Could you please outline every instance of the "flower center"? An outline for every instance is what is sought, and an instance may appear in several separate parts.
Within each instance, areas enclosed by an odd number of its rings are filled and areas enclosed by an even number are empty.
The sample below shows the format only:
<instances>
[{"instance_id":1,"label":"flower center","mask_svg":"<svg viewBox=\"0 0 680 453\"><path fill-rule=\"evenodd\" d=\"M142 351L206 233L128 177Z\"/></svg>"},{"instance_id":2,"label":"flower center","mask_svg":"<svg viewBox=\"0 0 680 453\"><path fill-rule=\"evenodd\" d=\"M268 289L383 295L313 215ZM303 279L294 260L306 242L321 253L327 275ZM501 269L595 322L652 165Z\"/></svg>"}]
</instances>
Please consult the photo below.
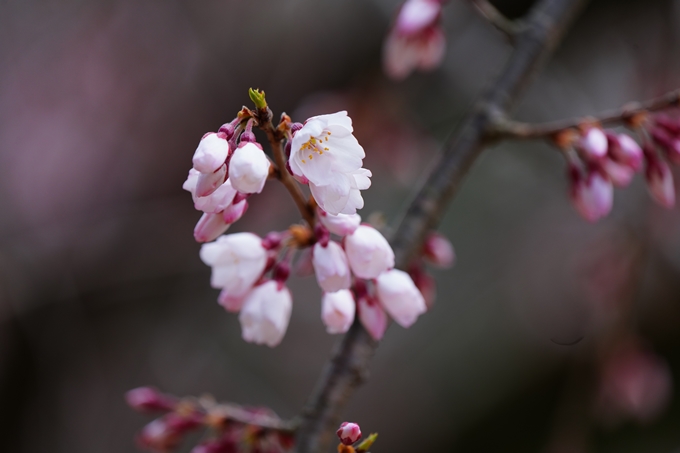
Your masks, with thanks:
<instances>
[{"instance_id":1,"label":"flower center","mask_svg":"<svg viewBox=\"0 0 680 453\"><path fill-rule=\"evenodd\" d=\"M311 137L308 141L301 145L300 150L303 156L308 153L307 158L311 161L313 158L315 153L320 156L324 154L324 151L328 151L330 148L323 146L328 140L331 133L330 131L323 131L320 137ZM304 165L306 163L306 159L301 159L301 161Z\"/></svg>"}]
</instances>

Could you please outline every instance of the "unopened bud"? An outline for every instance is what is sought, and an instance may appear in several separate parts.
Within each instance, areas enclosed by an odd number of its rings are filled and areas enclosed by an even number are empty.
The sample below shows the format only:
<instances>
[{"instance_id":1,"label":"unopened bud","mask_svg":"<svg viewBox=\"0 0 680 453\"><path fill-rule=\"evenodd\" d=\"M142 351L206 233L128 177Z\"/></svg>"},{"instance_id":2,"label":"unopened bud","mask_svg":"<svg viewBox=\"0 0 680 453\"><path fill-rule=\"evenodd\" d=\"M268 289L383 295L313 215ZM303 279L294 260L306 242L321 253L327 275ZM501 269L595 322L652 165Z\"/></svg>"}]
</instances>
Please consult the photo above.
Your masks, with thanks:
<instances>
[{"instance_id":1,"label":"unopened bud","mask_svg":"<svg viewBox=\"0 0 680 453\"><path fill-rule=\"evenodd\" d=\"M435 232L431 232L427 237L424 244L423 253L425 258L430 262L438 267L447 268L451 266L455 259L455 254L454 249L450 241L444 236Z\"/></svg>"},{"instance_id":2,"label":"unopened bud","mask_svg":"<svg viewBox=\"0 0 680 453\"><path fill-rule=\"evenodd\" d=\"M647 165L645 175L649 191L653 199L660 205L669 209L673 207L675 203L675 187L672 173L667 163L654 155L655 154L647 153Z\"/></svg>"},{"instance_id":3,"label":"unopened bud","mask_svg":"<svg viewBox=\"0 0 680 453\"><path fill-rule=\"evenodd\" d=\"M163 394L153 387L140 387L126 392L125 399L129 406L138 411L143 412L166 411L174 410L176 406L177 402L175 398Z\"/></svg>"},{"instance_id":4,"label":"unopened bud","mask_svg":"<svg viewBox=\"0 0 680 453\"><path fill-rule=\"evenodd\" d=\"M586 158L593 159L598 159L606 155L608 147L607 137L601 129L597 127L589 127L583 134L579 143L581 149L584 153Z\"/></svg>"},{"instance_id":5,"label":"unopened bud","mask_svg":"<svg viewBox=\"0 0 680 453\"><path fill-rule=\"evenodd\" d=\"M339 438L344 445L350 445L358 441L361 437L361 431L359 425L355 423L349 422L343 422L340 426L336 433Z\"/></svg>"},{"instance_id":6,"label":"unopened bud","mask_svg":"<svg viewBox=\"0 0 680 453\"><path fill-rule=\"evenodd\" d=\"M227 124L224 124L219 128L218 133L224 133L226 137L227 140L231 139L233 136L235 132L235 126L230 123L225 123Z\"/></svg>"},{"instance_id":7,"label":"unopened bud","mask_svg":"<svg viewBox=\"0 0 680 453\"><path fill-rule=\"evenodd\" d=\"M197 242L201 243L213 241L222 234L229 228L230 224L224 221L222 213L204 213L197 224L194 230L194 237Z\"/></svg>"}]
</instances>

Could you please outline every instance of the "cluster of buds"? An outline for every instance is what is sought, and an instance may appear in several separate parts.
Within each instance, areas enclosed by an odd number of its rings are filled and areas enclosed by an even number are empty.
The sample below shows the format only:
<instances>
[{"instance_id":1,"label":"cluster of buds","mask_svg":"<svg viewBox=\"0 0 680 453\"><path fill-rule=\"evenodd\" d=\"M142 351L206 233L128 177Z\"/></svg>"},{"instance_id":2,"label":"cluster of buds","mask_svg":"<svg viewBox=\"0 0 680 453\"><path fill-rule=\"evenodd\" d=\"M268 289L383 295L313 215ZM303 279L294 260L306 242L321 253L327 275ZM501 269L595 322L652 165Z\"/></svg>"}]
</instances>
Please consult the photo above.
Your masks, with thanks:
<instances>
[{"instance_id":1,"label":"cluster of buds","mask_svg":"<svg viewBox=\"0 0 680 453\"><path fill-rule=\"evenodd\" d=\"M188 434L203 429L209 429L213 435L193 448L190 453L235 453L241 451L255 451L277 453L289 450L293 443L293 427L285 427L283 422L268 408L245 408L231 404L217 404L212 399L204 398L199 400L191 398L181 399L163 394L151 387L142 387L128 391L125 399L133 409L145 413L163 413L161 417L155 419L146 425L137 436L137 443L140 448L150 451L163 453L175 450Z\"/></svg>"},{"instance_id":2,"label":"cluster of buds","mask_svg":"<svg viewBox=\"0 0 680 453\"><path fill-rule=\"evenodd\" d=\"M442 61L445 53L446 43L445 36L440 24L441 20L442 0L407 0L401 7L398 13L394 24L385 40L383 52L383 67L386 74L393 79L404 79L414 70L428 71L437 67Z\"/></svg>"},{"instance_id":3,"label":"cluster of buds","mask_svg":"<svg viewBox=\"0 0 680 453\"><path fill-rule=\"evenodd\" d=\"M578 132L571 129L556 134L555 141L565 153L568 160L568 176L570 184L570 199L581 216L589 221L594 222L605 216L612 210L614 187L626 187L632 180L636 172L643 172L652 198L660 205L669 209L675 205L675 189L672 172L667 162L680 163L680 122L663 115L650 116L642 114L625 118L627 126L639 130L643 142L642 146L629 135L608 130L604 130L597 124L585 124L580 126Z\"/></svg>"},{"instance_id":4,"label":"cluster of buds","mask_svg":"<svg viewBox=\"0 0 680 453\"><path fill-rule=\"evenodd\" d=\"M377 433L373 433L366 438L360 444L354 445L361 439L362 435L360 427L358 424L351 422L343 422L340 426L336 433L341 442L338 446L337 451L340 453L366 453L376 440L378 435Z\"/></svg>"},{"instance_id":5,"label":"cluster of buds","mask_svg":"<svg viewBox=\"0 0 680 453\"><path fill-rule=\"evenodd\" d=\"M343 112L309 118L304 124L294 123L284 114L276 130L269 121L268 137L279 135L271 146L279 146L278 166L270 161L256 140L251 128L261 125L271 114L266 106L263 93L250 91L258 109L255 113L244 108L234 121L221 127L218 133L205 134L194 155L193 166L183 187L192 194L196 208L205 212L196 227L195 238L202 244L200 258L212 268L211 285L221 291L217 301L228 311L238 313L244 340L273 347L280 343L287 329L292 309L292 295L285 284L298 251L308 249L297 261L314 270L319 285L323 291L321 317L329 333L345 333L353 323L356 314L373 337L379 341L387 326L388 313L402 327L410 327L427 308L426 301L418 288L423 288L431 299L434 293L432 279L423 272L407 273L394 268L394 252L385 238L378 230L362 222L357 210L363 207L361 192L369 187L371 172L363 167L364 151L353 134L351 119ZM309 203L303 200L306 225L294 225L284 232L271 232L263 239L250 232L222 235L245 211L248 195L262 191L268 177L272 175L282 180L287 187L299 183L307 186L311 195ZM423 253L436 263L452 262L453 251L447 240L440 236L433 236L427 242ZM300 197L297 186L291 195Z\"/></svg>"}]
</instances>

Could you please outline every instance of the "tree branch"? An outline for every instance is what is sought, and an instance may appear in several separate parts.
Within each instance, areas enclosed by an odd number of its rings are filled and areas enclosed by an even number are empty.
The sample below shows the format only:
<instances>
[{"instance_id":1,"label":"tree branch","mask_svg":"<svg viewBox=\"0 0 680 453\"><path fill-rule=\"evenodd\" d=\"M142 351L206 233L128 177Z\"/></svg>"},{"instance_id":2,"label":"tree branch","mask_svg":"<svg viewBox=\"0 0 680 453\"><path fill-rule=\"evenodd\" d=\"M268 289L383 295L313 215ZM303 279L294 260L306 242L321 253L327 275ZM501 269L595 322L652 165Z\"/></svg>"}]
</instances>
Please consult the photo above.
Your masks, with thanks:
<instances>
[{"instance_id":1,"label":"tree branch","mask_svg":"<svg viewBox=\"0 0 680 453\"><path fill-rule=\"evenodd\" d=\"M472 5L475 10L477 10L482 17L498 30L504 34L511 42L514 42L517 34L522 30L522 22L509 19L504 15L493 5L487 0L471 0Z\"/></svg>"},{"instance_id":2,"label":"tree branch","mask_svg":"<svg viewBox=\"0 0 680 453\"><path fill-rule=\"evenodd\" d=\"M479 100L465 121L455 139L449 143L430 176L409 207L392 240L397 266L403 268L407 266L413 256L420 248L427 232L436 227L445 208L456 193L461 181L487 141L487 134L495 119L506 115L523 89L555 47L574 16L586 0L541 0L530 10L522 31L516 35L516 47L499 79L490 91ZM360 324L356 320L350 330L338 344L303 412L301 425L296 440L296 452L303 453L324 451L339 421L340 412L356 387L365 379L370 361L377 346Z\"/></svg>"},{"instance_id":3,"label":"tree branch","mask_svg":"<svg viewBox=\"0 0 680 453\"><path fill-rule=\"evenodd\" d=\"M496 140L509 138L522 139L548 138L564 130L577 127L582 124L596 122L606 125L612 125L623 124L636 115L680 106L680 90L674 90L663 95L643 102L629 103L618 109L607 110L592 116L580 117L550 122L534 124L518 122L500 118L489 130L488 138Z\"/></svg>"}]
</instances>

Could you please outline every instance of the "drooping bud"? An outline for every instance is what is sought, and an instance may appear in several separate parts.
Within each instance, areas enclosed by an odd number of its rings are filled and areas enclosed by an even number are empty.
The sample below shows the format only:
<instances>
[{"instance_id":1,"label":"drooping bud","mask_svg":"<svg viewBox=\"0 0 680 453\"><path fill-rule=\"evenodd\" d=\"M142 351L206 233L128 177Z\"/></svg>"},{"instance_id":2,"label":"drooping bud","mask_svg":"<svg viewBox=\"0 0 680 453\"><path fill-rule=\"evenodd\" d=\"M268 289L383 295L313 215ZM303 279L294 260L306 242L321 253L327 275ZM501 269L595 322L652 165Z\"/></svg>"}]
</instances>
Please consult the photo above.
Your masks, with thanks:
<instances>
[{"instance_id":1,"label":"drooping bud","mask_svg":"<svg viewBox=\"0 0 680 453\"><path fill-rule=\"evenodd\" d=\"M412 35L417 34L434 25L438 19L441 12L441 3L436 0L407 0L402 6L398 14L395 24L395 29L396 33L404 35Z\"/></svg>"},{"instance_id":2,"label":"drooping bud","mask_svg":"<svg viewBox=\"0 0 680 453\"><path fill-rule=\"evenodd\" d=\"M447 268L451 266L455 259L455 251L450 241L444 236L435 232L431 232L426 239L423 248L423 255L429 262L438 267Z\"/></svg>"},{"instance_id":3,"label":"drooping bud","mask_svg":"<svg viewBox=\"0 0 680 453\"><path fill-rule=\"evenodd\" d=\"M378 301L368 295L364 295L363 297L358 297L358 303L359 319L364 327L374 340L379 341L382 339L387 327L387 315L385 311Z\"/></svg>"},{"instance_id":4,"label":"drooping bud","mask_svg":"<svg viewBox=\"0 0 680 453\"><path fill-rule=\"evenodd\" d=\"M607 215L611 210L613 202L613 186L611 182L603 177L599 172L593 170L584 180L581 176L572 177L571 182L570 198L575 208L583 218L591 222L594 222ZM570 174L574 175L574 171Z\"/></svg>"},{"instance_id":5,"label":"drooping bud","mask_svg":"<svg viewBox=\"0 0 680 453\"><path fill-rule=\"evenodd\" d=\"M205 197L213 193L224 183L227 170L227 166L223 164L217 171L210 173L199 173L195 189L195 197Z\"/></svg>"},{"instance_id":6,"label":"drooping bud","mask_svg":"<svg viewBox=\"0 0 680 453\"><path fill-rule=\"evenodd\" d=\"M394 253L390 245L381 233L371 226L365 225L360 225L353 233L345 237L345 249L350 267L353 273L358 277L366 279L373 279L394 266Z\"/></svg>"},{"instance_id":7,"label":"drooping bud","mask_svg":"<svg viewBox=\"0 0 680 453\"><path fill-rule=\"evenodd\" d=\"M211 173L216 171L224 164L229 153L229 145L226 137L216 133L209 133L204 136L200 142L198 147L193 156L193 167L201 173Z\"/></svg>"},{"instance_id":8,"label":"drooping bud","mask_svg":"<svg viewBox=\"0 0 680 453\"><path fill-rule=\"evenodd\" d=\"M336 433L340 440L344 445L350 445L358 441L361 437L361 430L358 424L350 422L343 422L340 426Z\"/></svg>"},{"instance_id":9,"label":"drooping bud","mask_svg":"<svg viewBox=\"0 0 680 453\"><path fill-rule=\"evenodd\" d=\"M629 185L634 176L634 170L628 166L614 161L610 159L605 159L602 163L602 169L616 187L625 187Z\"/></svg>"},{"instance_id":10,"label":"drooping bud","mask_svg":"<svg viewBox=\"0 0 680 453\"><path fill-rule=\"evenodd\" d=\"M261 193L269 174L270 164L269 160L262 150L257 144L248 142L244 145L240 146L234 151L229 164L229 178L234 188L240 192L245 193Z\"/></svg>"},{"instance_id":11,"label":"drooping bud","mask_svg":"<svg viewBox=\"0 0 680 453\"><path fill-rule=\"evenodd\" d=\"M168 411L174 410L177 404L176 398L163 394L153 387L141 387L130 390L126 393L125 398L129 406L138 411L143 412Z\"/></svg>"},{"instance_id":12,"label":"drooping bud","mask_svg":"<svg viewBox=\"0 0 680 453\"><path fill-rule=\"evenodd\" d=\"M604 132L598 127L590 127L583 133L579 143L579 147L584 153L586 158L596 160L605 156L608 149L608 141Z\"/></svg>"},{"instance_id":13,"label":"drooping bud","mask_svg":"<svg viewBox=\"0 0 680 453\"><path fill-rule=\"evenodd\" d=\"M322 309L321 314L322 320L329 334L335 334L344 333L348 331L354 320L356 308L355 300L350 290L345 289L335 292L324 292L322 299Z\"/></svg>"},{"instance_id":14,"label":"drooping bud","mask_svg":"<svg viewBox=\"0 0 680 453\"><path fill-rule=\"evenodd\" d=\"M244 199L238 203L232 204L223 211L222 215L224 222L230 225L234 223L240 219L244 215L248 208L248 203L246 199Z\"/></svg>"},{"instance_id":15,"label":"drooping bud","mask_svg":"<svg viewBox=\"0 0 680 453\"><path fill-rule=\"evenodd\" d=\"M282 340L288 326L292 309L292 297L287 287L275 281L268 281L254 288L246 297L239 318L242 328L242 336L245 341L261 344L265 344L271 347L278 345Z\"/></svg>"},{"instance_id":16,"label":"drooping bud","mask_svg":"<svg viewBox=\"0 0 680 453\"><path fill-rule=\"evenodd\" d=\"M607 137L609 142L609 151L614 159L621 164L627 165L635 171L639 171L642 167L643 157L643 153L642 149L636 141L627 134L618 134L608 133Z\"/></svg>"},{"instance_id":17,"label":"drooping bud","mask_svg":"<svg viewBox=\"0 0 680 453\"><path fill-rule=\"evenodd\" d=\"M675 205L675 187L672 173L667 163L659 158L652 151L646 153L646 158L647 166L645 172L645 177L647 182L647 186L652 197L660 206L670 209Z\"/></svg>"},{"instance_id":18,"label":"drooping bud","mask_svg":"<svg viewBox=\"0 0 680 453\"><path fill-rule=\"evenodd\" d=\"M312 262L315 272L318 284L323 290L330 293L344 289L348 289L351 284L351 276L347 257L345 252L339 244L333 241L329 241L325 247L318 242L314 245Z\"/></svg>"},{"instance_id":19,"label":"drooping bud","mask_svg":"<svg viewBox=\"0 0 680 453\"><path fill-rule=\"evenodd\" d=\"M411 278L406 272L397 269L393 269L383 273L377 278L376 287L378 299L389 315L399 324L403 327L407 328L414 324L418 317L426 311L426 305L423 297Z\"/></svg>"},{"instance_id":20,"label":"drooping bud","mask_svg":"<svg viewBox=\"0 0 680 453\"><path fill-rule=\"evenodd\" d=\"M213 241L225 232L226 232L230 225L224 221L222 213L204 213L197 224L194 230L194 237L197 242L202 243Z\"/></svg>"},{"instance_id":21,"label":"drooping bud","mask_svg":"<svg viewBox=\"0 0 680 453\"><path fill-rule=\"evenodd\" d=\"M656 128L651 131L652 138L661 148L665 154L673 163L680 164L680 138L673 136L663 129Z\"/></svg>"},{"instance_id":22,"label":"drooping bud","mask_svg":"<svg viewBox=\"0 0 680 453\"><path fill-rule=\"evenodd\" d=\"M335 215L329 214L319 208L317 209L319 220L330 232L339 236L345 236L354 232L361 222L361 218L359 214L353 214L349 215L345 214L339 214Z\"/></svg>"},{"instance_id":23,"label":"drooping bud","mask_svg":"<svg viewBox=\"0 0 680 453\"><path fill-rule=\"evenodd\" d=\"M186 416L182 416L174 413L171 413L153 421L145 426L140 433L137 439L141 447L156 451L169 451L176 447L186 433L197 428L201 425L201 418L195 414L190 414Z\"/></svg>"}]
</instances>

